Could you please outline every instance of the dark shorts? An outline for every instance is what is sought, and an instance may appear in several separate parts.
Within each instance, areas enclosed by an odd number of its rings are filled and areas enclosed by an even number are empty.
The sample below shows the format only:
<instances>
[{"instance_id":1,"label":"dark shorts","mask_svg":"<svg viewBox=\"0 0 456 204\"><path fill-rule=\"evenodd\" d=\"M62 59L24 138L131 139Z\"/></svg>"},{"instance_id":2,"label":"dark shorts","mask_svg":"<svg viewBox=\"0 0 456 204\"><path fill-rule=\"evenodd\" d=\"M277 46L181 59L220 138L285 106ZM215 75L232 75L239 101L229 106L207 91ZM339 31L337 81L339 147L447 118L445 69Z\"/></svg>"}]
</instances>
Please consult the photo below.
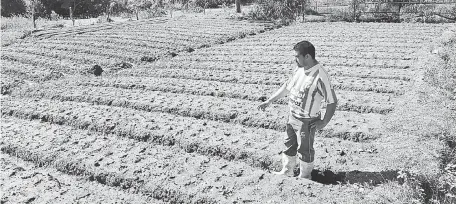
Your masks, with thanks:
<instances>
[{"instance_id":1,"label":"dark shorts","mask_svg":"<svg viewBox=\"0 0 456 204\"><path fill-rule=\"evenodd\" d=\"M320 119L320 117L304 119L298 119L291 115L290 115L287 123L286 132L287 134L285 140L285 144L286 148L283 153L289 156L294 156L298 155L299 159L305 162L313 162L315 153L313 146L316 129L315 126L311 127L312 124Z\"/></svg>"}]
</instances>

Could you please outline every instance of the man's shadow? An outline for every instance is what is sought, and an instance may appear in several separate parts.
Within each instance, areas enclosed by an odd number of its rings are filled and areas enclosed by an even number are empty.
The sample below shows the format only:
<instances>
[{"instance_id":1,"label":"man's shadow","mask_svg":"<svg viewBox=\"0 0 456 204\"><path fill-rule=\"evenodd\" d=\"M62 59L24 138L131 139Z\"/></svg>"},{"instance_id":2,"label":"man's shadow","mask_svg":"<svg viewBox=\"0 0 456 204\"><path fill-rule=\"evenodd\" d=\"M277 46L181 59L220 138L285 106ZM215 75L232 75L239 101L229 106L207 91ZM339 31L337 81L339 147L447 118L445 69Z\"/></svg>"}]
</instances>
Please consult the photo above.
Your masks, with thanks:
<instances>
[{"instance_id":1,"label":"man's shadow","mask_svg":"<svg viewBox=\"0 0 456 204\"><path fill-rule=\"evenodd\" d=\"M312 174L312 180L319 183L327 185L347 184L348 183L352 184L356 183L360 184L367 183L374 186L380 184L384 183L388 181L400 181L403 179L398 179L398 170L390 170L378 172L365 172L359 171L339 172L335 173L335 172L329 170L321 171L317 170L313 170L311 176ZM299 173L299 169L295 169L294 173L296 177Z\"/></svg>"}]
</instances>

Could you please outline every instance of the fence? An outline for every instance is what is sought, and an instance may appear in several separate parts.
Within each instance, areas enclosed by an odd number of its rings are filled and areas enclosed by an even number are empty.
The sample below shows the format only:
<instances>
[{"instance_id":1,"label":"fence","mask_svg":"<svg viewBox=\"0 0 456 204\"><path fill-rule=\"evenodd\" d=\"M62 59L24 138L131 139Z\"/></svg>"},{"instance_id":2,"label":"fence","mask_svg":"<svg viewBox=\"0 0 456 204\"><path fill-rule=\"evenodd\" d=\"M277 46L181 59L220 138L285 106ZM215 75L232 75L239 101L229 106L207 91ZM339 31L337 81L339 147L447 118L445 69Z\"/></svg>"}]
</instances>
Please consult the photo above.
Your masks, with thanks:
<instances>
[{"instance_id":1,"label":"fence","mask_svg":"<svg viewBox=\"0 0 456 204\"><path fill-rule=\"evenodd\" d=\"M420 12L415 9L402 9L408 7L415 5L421 5L431 7L432 11L430 11L438 15L443 14L453 14L455 13L436 12L435 9L437 5L441 5L456 6L456 0L347 0L343 1L323 0L309 0L312 1L308 4L312 9L321 14L332 14L337 11L344 10L350 10L353 15L354 20L362 14L388 14L395 15L400 18L401 12L402 14L409 13L417 14ZM380 9L388 6L393 7L388 9Z\"/></svg>"}]
</instances>

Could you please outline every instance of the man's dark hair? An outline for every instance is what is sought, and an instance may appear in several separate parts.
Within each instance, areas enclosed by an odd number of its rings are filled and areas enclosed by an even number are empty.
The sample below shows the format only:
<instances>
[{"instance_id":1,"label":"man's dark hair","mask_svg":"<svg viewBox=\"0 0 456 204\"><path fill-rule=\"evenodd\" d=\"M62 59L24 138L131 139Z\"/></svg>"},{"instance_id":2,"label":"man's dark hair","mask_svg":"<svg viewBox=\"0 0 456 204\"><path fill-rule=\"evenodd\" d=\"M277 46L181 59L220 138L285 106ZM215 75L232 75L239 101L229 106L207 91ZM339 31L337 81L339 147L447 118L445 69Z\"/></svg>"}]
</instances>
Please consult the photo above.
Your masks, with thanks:
<instances>
[{"instance_id":1,"label":"man's dark hair","mask_svg":"<svg viewBox=\"0 0 456 204\"><path fill-rule=\"evenodd\" d=\"M293 49L299 52L299 54L303 55L310 54L313 59L315 59L315 48L312 43L311 43L308 41L302 41L296 44L295 45Z\"/></svg>"}]
</instances>

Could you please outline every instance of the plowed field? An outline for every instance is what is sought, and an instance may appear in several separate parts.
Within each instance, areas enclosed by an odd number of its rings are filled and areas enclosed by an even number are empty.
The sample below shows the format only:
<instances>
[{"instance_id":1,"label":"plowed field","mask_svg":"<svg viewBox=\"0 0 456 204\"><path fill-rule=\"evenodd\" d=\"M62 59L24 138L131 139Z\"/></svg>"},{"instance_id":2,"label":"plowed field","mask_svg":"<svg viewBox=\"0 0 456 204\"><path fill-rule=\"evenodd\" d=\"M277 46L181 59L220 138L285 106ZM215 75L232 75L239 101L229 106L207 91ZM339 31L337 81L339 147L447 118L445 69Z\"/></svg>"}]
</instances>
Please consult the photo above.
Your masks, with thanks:
<instances>
[{"instance_id":1,"label":"plowed field","mask_svg":"<svg viewBox=\"0 0 456 204\"><path fill-rule=\"evenodd\" d=\"M161 18L152 20L38 32L28 38L2 49L1 143L2 203L32 202L71 203L352 203L410 203L409 197L402 197L410 190L400 184L397 173L404 170L422 175L435 174L439 164L435 157L441 147L437 139L423 140L417 137L400 137L387 131L384 122L395 110L398 103L422 71L415 67L415 62L420 56L415 53L427 46L446 29L445 25L419 24L323 23L297 23L283 28L266 23L204 18L172 19ZM317 134L315 142L316 158L312 181L274 175L270 172L280 169L280 158L278 154L282 149L287 111L286 99L280 100L263 112L255 108L269 97L290 75L294 68L293 45L302 40L309 40L315 45L317 58L330 73L339 101L336 113L329 125ZM100 65L105 71L102 76L97 77L84 72L95 65ZM424 167L415 163L427 163Z\"/></svg>"}]
</instances>

